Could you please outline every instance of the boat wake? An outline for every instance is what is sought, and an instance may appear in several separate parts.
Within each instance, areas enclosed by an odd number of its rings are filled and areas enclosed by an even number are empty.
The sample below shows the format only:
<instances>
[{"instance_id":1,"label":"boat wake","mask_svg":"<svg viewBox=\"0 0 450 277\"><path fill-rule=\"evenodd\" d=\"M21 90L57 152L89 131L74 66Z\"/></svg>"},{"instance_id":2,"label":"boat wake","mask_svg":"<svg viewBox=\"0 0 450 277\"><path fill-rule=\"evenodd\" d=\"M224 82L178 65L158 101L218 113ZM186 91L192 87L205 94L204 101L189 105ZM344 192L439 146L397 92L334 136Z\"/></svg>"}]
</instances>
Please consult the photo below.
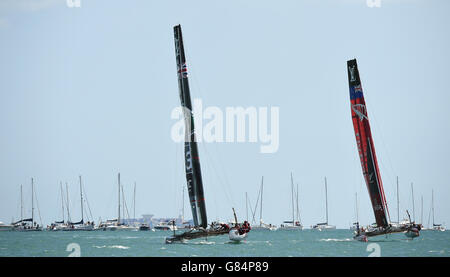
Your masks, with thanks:
<instances>
[{"instance_id":1,"label":"boat wake","mask_svg":"<svg viewBox=\"0 0 450 277\"><path fill-rule=\"evenodd\" d=\"M105 245L101 246L92 246L99 249L105 248L116 249L123 249L125 250L130 248L130 247L119 245L114 245L110 246Z\"/></svg>"},{"instance_id":2,"label":"boat wake","mask_svg":"<svg viewBox=\"0 0 450 277\"><path fill-rule=\"evenodd\" d=\"M328 242L332 241L333 242L345 242L352 241L354 240L350 238L342 239L329 238L327 239L321 239L318 241L323 241Z\"/></svg>"}]
</instances>

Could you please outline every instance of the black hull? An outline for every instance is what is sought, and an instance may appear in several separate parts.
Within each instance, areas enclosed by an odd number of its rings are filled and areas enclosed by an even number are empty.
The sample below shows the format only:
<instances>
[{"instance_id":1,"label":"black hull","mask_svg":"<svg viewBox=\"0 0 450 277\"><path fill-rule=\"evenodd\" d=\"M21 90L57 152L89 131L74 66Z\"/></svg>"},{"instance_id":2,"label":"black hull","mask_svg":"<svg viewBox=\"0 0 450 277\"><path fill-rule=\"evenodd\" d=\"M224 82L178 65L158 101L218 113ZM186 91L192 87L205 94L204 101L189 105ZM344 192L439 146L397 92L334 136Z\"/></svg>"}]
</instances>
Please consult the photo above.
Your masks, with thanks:
<instances>
[{"instance_id":1,"label":"black hull","mask_svg":"<svg viewBox=\"0 0 450 277\"><path fill-rule=\"evenodd\" d=\"M381 228L374 230L370 231L360 232L360 235L364 235L368 237L372 237L376 236L392 234L399 233L413 233L418 234L413 237L415 237L419 236L420 231L420 227L418 225L414 224L406 224L408 225L396 226L390 226L385 228Z\"/></svg>"},{"instance_id":2,"label":"black hull","mask_svg":"<svg viewBox=\"0 0 450 277\"><path fill-rule=\"evenodd\" d=\"M175 242L181 242L184 240L189 240L206 237L223 235L228 234L230 230L225 229L223 230L210 230L198 229L195 229L188 231L178 235L170 236L172 237L167 237L165 241L169 244Z\"/></svg>"}]
</instances>

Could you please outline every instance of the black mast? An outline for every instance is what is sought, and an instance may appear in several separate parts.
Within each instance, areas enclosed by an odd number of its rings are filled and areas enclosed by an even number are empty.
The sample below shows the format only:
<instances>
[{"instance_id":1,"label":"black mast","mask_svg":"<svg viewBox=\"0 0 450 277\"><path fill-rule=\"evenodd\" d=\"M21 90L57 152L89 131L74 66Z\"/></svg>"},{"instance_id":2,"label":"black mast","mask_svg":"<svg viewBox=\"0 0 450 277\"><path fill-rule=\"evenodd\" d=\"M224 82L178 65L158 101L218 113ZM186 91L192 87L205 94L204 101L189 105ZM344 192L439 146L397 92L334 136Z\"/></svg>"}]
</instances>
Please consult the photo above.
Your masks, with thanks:
<instances>
[{"instance_id":1,"label":"black mast","mask_svg":"<svg viewBox=\"0 0 450 277\"><path fill-rule=\"evenodd\" d=\"M178 78L179 92L181 103L183 109L185 121L185 166L187 186L194 223L194 226L206 228L207 226L207 218L200 166L199 157L194 128L194 122L187 72L186 62L182 35L181 26L177 24L174 28L175 47Z\"/></svg>"}]
</instances>

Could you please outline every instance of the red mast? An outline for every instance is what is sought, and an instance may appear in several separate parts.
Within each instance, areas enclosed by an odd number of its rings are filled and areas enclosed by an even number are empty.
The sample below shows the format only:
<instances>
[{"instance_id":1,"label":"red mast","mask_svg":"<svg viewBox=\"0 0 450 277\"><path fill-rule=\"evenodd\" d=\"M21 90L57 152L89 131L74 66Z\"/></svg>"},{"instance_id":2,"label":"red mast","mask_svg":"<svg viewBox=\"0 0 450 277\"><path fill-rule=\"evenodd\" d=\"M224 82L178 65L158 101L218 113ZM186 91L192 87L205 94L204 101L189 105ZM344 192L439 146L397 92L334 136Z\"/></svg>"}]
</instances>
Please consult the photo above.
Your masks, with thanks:
<instances>
[{"instance_id":1,"label":"red mast","mask_svg":"<svg viewBox=\"0 0 450 277\"><path fill-rule=\"evenodd\" d=\"M358 69L356 59L347 61L347 66L352 118L358 150L361 162L362 170L370 197L377 225L380 227L386 227L389 225L387 204L384 192L373 141L365 102Z\"/></svg>"}]
</instances>

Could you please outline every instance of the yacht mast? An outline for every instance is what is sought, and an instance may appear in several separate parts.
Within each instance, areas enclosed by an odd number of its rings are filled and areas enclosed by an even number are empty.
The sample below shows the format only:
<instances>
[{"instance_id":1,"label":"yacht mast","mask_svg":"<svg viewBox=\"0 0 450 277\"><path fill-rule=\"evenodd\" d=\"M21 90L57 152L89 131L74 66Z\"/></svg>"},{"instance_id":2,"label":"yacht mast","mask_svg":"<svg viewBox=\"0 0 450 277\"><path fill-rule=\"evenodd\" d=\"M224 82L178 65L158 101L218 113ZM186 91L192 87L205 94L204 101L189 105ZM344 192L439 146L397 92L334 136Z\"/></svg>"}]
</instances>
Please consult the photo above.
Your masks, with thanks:
<instances>
[{"instance_id":1,"label":"yacht mast","mask_svg":"<svg viewBox=\"0 0 450 277\"><path fill-rule=\"evenodd\" d=\"M63 224L65 220L64 219L64 201L63 197L64 197L63 195L63 191L62 182L60 182L61 198L62 212L63 222Z\"/></svg>"},{"instance_id":2,"label":"yacht mast","mask_svg":"<svg viewBox=\"0 0 450 277\"><path fill-rule=\"evenodd\" d=\"M434 215L434 193L432 189L432 218L433 228L435 224Z\"/></svg>"},{"instance_id":3,"label":"yacht mast","mask_svg":"<svg viewBox=\"0 0 450 277\"><path fill-rule=\"evenodd\" d=\"M325 176L325 186L326 202L326 225L328 225L328 205L327 190L327 180Z\"/></svg>"},{"instance_id":4,"label":"yacht mast","mask_svg":"<svg viewBox=\"0 0 450 277\"><path fill-rule=\"evenodd\" d=\"M413 184L411 181L411 186L412 200L413 216L413 220L415 223L415 208L414 193L413 188Z\"/></svg>"},{"instance_id":5,"label":"yacht mast","mask_svg":"<svg viewBox=\"0 0 450 277\"><path fill-rule=\"evenodd\" d=\"M34 182L32 177L31 181L32 185L32 225L34 228Z\"/></svg>"},{"instance_id":6,"label":"yacht mast","mask_svg":"<svg viewBox=\"0 0 450 277\"><path fill-rule=\"evenodd\" d=\"M398 175L396 179L397 179L397 223L400 223L399 216L399 186Z\"/></svg>"},{"instance_id":7,"label":"yacht mast","mask_svg":"<svg viewBox=\"0 0 450 277\"><path fill-rule=\"evenodd\" d=\"M423 226L423 194L421 197L421 223Z\"/></svg>"},{"instance_id":8,"label":"yacht mast","mask_svg":"<svg viewBox=\"0 0 450 277\"><path fill-rule=\"evenodd\" d=\"M23 198L22 185L20 186L21 198L21 223L23 220Z\"/></svg>"},{"instance_id":9,"label":"yacht mast","mask_svg":"<svg viewBox=\"0 0 450 277\"><path fill-rule=\"evenodd\" d=\"M120 223L120 173L118 173L118 218L117 225L121 224Z\"/></svg>"},{"instance_id":10,"label":"yacht mast","mask_svg":"<svg viewBox=\"0 0 450 277\"><path fill-rule=\"evenodd\" d=\"M81 208L81 214L82 218L81 219L82 224L84 223L84 219L83 204L83 199L82 188L82 184L81 175L79 175L80 187L80 192Z\"/></svg>"},{"instance_id":11,"label":"yacht mast","mask_svg":"<svg viewBox=\"0 0 450 277\"><path fill-rule=\"evenodd\" d=\"M133 205L133 216L134 220L136 219L135 214L135 209L136 193L136 182L134 182L134 190Z\"/></svg>"},{"instance_id":12,"label":"yacht mast","mask_svg":"<svg viewBox=\"0 0 450 277\"><path fill-rule=\"evenodd\" d=\"M296 210L297 218L296 216L297 222L298 220L300 224L299 206L299 186L297 182L296 200Z\"/></svg>"},{"instance_id":13,"label":"yacht mast","mask_svg":"<svg viewBox=\"0 0 450 277\"><path fill-rule=\"evenodd\" d=\"M261 188L261 194L260 209L260 226L262 226L262 209L263 193L263 178L264 178L262 175Z\"/></svg>"},{"instance_id":14,"label":"yacht mast","mask_svg":"<svg viewBox=\"0 0 450 277\"><path fill-rule=\"evenodd\" d=\"M294 213L294 194L293 190L294 190L293 180L292 171L291 174L291 190L292 206L292 224L294 227L294 222L295 218Z\"/></svg>"},{"instance_id":15,"label":"yacht mast","mask_svg":"<svg viewBox=\"0 0 450 277\"><path fill-rule=\"evenodd\" d=\"M248 222L248 197L247 192L245 193L246 199L246 218Z\"/></svg>"},{"instance_id":16,"label":"yacht mast","mask_svg":"<svg viewBox=\"0 0 450 277\"><path fill-rule=\"evenodd\" d=\"M70 217L69 206L69 199L68 188L68 184L66 181L66 189L67 205L68 221L69 222L71 221Z\"/></svg>"}]
</instances>

